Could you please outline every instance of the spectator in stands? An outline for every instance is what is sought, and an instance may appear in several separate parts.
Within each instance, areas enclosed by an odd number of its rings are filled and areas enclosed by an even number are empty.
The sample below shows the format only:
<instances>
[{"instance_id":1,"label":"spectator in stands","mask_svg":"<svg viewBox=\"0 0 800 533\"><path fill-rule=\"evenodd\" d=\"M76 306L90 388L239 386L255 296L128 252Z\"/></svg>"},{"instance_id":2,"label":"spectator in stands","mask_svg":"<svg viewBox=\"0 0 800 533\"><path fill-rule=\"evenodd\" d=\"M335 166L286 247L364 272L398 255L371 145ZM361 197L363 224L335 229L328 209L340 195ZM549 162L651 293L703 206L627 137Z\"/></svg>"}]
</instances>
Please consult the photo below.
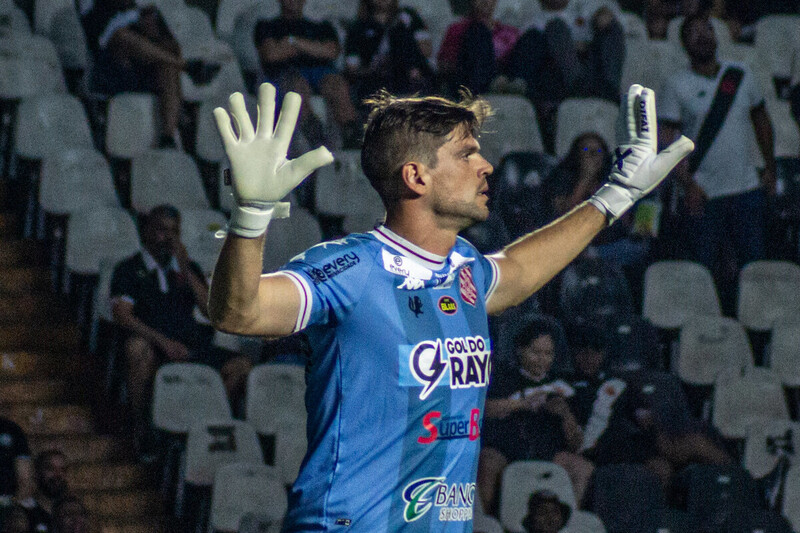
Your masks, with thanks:
<instances>
[{"instance_id":1,"label":"spectator in stands","mask_svg":"<svg viewBox=\"0 0 800 533\"><path fill-rule=\"evenodd\" d=\"M494 16L497 0L470 0L470 8L468 16L450 26L447 30L438 54L437 66L441 75L452 93L456 93L461 85L476 94L487 92L494 79L503 72L509 55L519 36L518 29L495 20Z\"/></svg>"},{"instance_id":2,"label":"spectator in stands","mask_svg":"<svg viewBox=\"0 0 800 533\"><path fill-rule=\"evenodd\" d=\"M557 495L550 491L537 491L531 495L528 501L528 508L526 516L523 519L523 526L526 533L558 533L567 523L571 515L571 508L565 503L560 501Z\"/></svg>"},{"instance_id":3,"label":"spectator in stands","mask_svg":"<svg viewBox=\"0 0 800 533\"><path fill-rule=\"evenodd\" d=\"M683 209L679 216L686 225L686 235L676 237L690 249L690 258L703 264L715 273L725 308L731 309L735 282L717 260L726 241L732 242L737 270L747 263L764 257L766 198L775 194L775 163L772 126L759 85L748 68L741 64L718 61L716 53L717 42L709 17L702 15L691 15L686 17L681 28L682 43L690 59L690 69L675 74L668 79L659 95L659 124L662 130L659 137L665 144L681 133L695 140L696 148L692 156L676 168L676 177L683 190ZM750 147L751 127L766 165L760 175L752 160Z\"/></svg>"},{"instance_id":4,"label":"spectator in stands","mask_svg":"<svg viewBox=\"0 0 800 533\"><path fill-rule=\"evenodd\" d=\"M89 533L89 528L88 512L82 501L76 495L69 495L56 502L53 508L53 533Z\"/></svg>"},{"instance_id":5,"label":"spectator in stands","mask_svg":"<svg viewBox=\"0 0 800 533\"><path fill-rule=\"evenodd\" d=\"M257 23L254 33L254 41L259 54L266 81L274 84L282 95L291 90L303 96L300 120L300 131L312 147L320 146L326 142L320 120L312 112L309 103L311 94L320 94L325 100L329 111L341 130L344 148L357 148L360 144L361 128L357 120L357 114L351 98L349 84L333 64L341 51L336 30L329 21L316 22L302 16L306 0L279 0L281 10L279 17L269 20L262 20Z\"/></svg>"},{"instance_id":6,"label":"spectator in stands","mask_svg":"<svg viewBox=\"0 0 800 533\"><path fill-rule=\"evenodd\" d=\"M15 497L19 502L32 496L34 488L33 473L30 457L30 451L27 439L23 431L17 424L10 420L0 416L0 497Z\"/></svg>"},{"instance_id":7,"label":"spectator in stands","mask_svg":"<svg viewBox=\"0 0 800 533\"><path fill-rule=\"evenodd\" d=\"M178 129L182 100L180 72L186 70L195 77L198 68L202 69L203 65L196 62L189 64L182 58L180 46L172 35L157 7L153 6L139 7L134 0L99 0L87 2L88 6L82 12L82 20L89 48L95 58L91 84L96 91L111 95L123 92L153 92L158 98L161 121L158 147L176 147L175 135Z\"/></svg>"},{"instance_id":8,"label":"spectator in stands","mask_svg":"<svg viewBox=\"0 0 800 533\"><path fill-rule=\"evenodd\" d=\"M55 503L68 494L68 484L66 478L67 461L66 457L60 450L50 449L41 452L37 455L34 462L36 489L33 497L21 502L26 510L31 527L31 531L41 532L45 533L51 531L53 526L53 511Z\"/></svg>"},{"instance_id":9,"label":"spectator in stands","mask_svg":"<svg viewBox=\"0 0 800 533\"><path fill-rule=\"evenodd\" d=\"M555 354L555 326L550 319L539 318L522 327L515 340L518 365L505 374L499 373L491 382L486 403L482 449L480 454L477 487L485 510L489 513L493 512L502 471L508 463L520 460L541 460L552 461L565 467L570 475L578 502L584 493L593 468L591 463L577 454L583 440L583 435L575 416L570 409L568 400L574 392L567 382L550 373Z\"/></svg>"},{"instance_id":10,"label":"spectator in stands","mask_svg":"<svg viewBox=\"0 0 800 533\"><path fill-rule=\"evenodd\" d=\"M409 7L398 8L397 0L360 0L357 18L349 28L345 44L345 59L348 76L360 99L369 96L383 87L394 94L429 93L434 87L434 72L428 60L432 53L431 38L424 22L416 11Z\"/></svg>"},{"instance_id":11,"label":"spectator in stands","mask_svg":"<svg viewBox=\"0 0 800 533\"><path fill-rule=\"evenodd\" d=\"M241 372L247 373L249 366L242 365L239 357L225 360L224 355L212 347L213 329L196 318L195 309L205 318L208 287L200 266L190 259L180 238L180 212L171 205L162 205L154 208L144 217L141 229L142 250L119 263L114 269L111 282L112 311L114 319L128 334L124 347L127 370L128 393L134 417L134 427L137 439L144 437L149 426L148 406L152 380L159 365L166 362L200 362L216 367L228 378L227 386L242 382Z\"/></svg>"}]
</instances>

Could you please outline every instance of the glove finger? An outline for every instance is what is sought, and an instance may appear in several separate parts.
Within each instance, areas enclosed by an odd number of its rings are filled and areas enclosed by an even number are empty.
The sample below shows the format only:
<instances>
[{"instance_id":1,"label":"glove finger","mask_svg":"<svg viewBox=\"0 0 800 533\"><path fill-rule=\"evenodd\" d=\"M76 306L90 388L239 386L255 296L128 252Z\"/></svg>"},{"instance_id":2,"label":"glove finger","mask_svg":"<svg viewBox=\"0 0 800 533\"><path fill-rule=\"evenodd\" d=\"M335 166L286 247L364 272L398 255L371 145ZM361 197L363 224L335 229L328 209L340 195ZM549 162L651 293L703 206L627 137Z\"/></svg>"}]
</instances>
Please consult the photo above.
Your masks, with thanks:
<instances>
[{"instance_id":1,"label":"glove finger","mask_svg":"<svg viewBox=\"0 0 800 533\"><path fill-rule=\"evenodd\" d=\"M229 152L231 148L235 145L237 141L235 133L233 129L230 116L226 110L220 107L216 107L213 112L217 127L223 142L224 147L226 152Z\"/></svg>"},{"instance_id":2,"label":"glove finger","mask_svg":"<svg viewBox=\"0 0 800 533\"><path fill-rule=\"evenodd\" d=\"M302 182L306 177L319 168L333 162L334 158L330 151L326 147L322 146L312 151L308 152L297 158L291 161L287 164L289 177L288 179L292 182L292 189Z\"/></svg>"},{"instance_id":3,"label":"glove finger","mask_svg":"<svg viewBox=\"0 0 800 533\"><path fill-rule=\"evenodd\" d=\"M272 84L266 83L262 83L259 88L258 97L258 120L256 130L256 136L260 138L268 138L272 137L273 133L275 113L275 107L276 89Z\"/></svg>"},{"instance_id":4,"label":"glove finger","mask_svg":"<svg viewBox=\"0 0 800 533\"><path fill-rule=\"evenodd\" d=\"M292 92L288 92L284 98L274 135L276 143L279 148L281 153L287 153L296 124L300 110L301 102L301 98L299 94Z\"/></svg>"},{"instance_id":5,"label":"glove finger","mask_svg":"<svg viewBox=\"0 0 800 533\"><path fill-rule=\"evenodd\" d=\"M652 164L653 172L664 177L685 157L694 150L694 144L688 137L682 136L668 147L660 152Z\"/></svg>"},{"instance_id":6,"label":"glove finger","mask_svg":"<svg viewBox=\"0 0 800 533\"><path fill-rule=\"evenodd\" d=\"M251 141L255 135L252 123L246 108L244 97L241 93L237 92L230 96L229 101L232 115L235 121L239 131L239 140L246 142Z\"/></svg>"},{"instance_id":7,"label":"glove finger","mask_svg":"<svg viewBox=\"0 0 800 533\"><path fill-rule=\"evenodd\" d=\"M657 121L655 99L655 92L648 88L643 88L637 102L637 135L641 141L646 142L650 147L653 153L657 153Z\"/></svg>"},{"instance_id":8,"label":"glove finger","mask_svg":"<svg viewBox=\"0 0 800 533\"><path fill-rule=\"evenodd\" d=\"M617 145L631 144L636 141L636 101L643 88L641 85L634 84L629 87L627 95L622 103L618 117L616 134L617 140Z\"/></svg>"}]
</instances>

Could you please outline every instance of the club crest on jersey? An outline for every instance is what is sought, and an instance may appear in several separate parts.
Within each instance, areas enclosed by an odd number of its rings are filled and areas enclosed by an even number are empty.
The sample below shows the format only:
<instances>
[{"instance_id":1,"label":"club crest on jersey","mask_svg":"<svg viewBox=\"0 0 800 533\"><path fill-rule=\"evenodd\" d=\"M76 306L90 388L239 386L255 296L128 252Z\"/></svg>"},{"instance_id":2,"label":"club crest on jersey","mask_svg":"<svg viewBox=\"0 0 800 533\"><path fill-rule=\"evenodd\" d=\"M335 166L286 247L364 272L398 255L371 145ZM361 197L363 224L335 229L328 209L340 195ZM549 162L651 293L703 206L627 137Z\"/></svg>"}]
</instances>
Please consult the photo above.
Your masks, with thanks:
<instances>
[{"instance_id":1,"label":"club crest on jersey","mask_svg":"<svg viewBox=\"0 0 800 533\"><path fill-rule=\"evenodd\" d=\"M405 385L422 385L423 388L419 395L419 400L425 400L444 379L451 389L463 389L473 387L485 387L488 383L491 369L490 346L488 341L479 337L470 337L449 338L444 340L424 341L412 347L408 355L408 368L413 381L400 384Z\"/></svg>"},{"instance_id":2,"label":"club crest on jersey","mask_svg":"<svg viewBox=\"0 0 800 533\"><path fill-rule=\"evenodd\" d=\"M405 522L413 522L423 517L434 506L439 508L438 521L468 521L472 519L473 507L475 492L475 483L457 483L447 484L444 477L429 477L416 480L406 485L401 495L406 503L404 518Z\"/></svg>"},{"instance_id":3,"label":"club crest on jersey","mask_svg":"<svg viewBox=\"0 0 800 533\"><path fill-rule=\"evenodd\" d=\"M465 266L459 271L459 289L462 300L466 303L474 307L476 304L478 297L478 292L474 282L471 267Z\"/></svg>"}]
</instances>

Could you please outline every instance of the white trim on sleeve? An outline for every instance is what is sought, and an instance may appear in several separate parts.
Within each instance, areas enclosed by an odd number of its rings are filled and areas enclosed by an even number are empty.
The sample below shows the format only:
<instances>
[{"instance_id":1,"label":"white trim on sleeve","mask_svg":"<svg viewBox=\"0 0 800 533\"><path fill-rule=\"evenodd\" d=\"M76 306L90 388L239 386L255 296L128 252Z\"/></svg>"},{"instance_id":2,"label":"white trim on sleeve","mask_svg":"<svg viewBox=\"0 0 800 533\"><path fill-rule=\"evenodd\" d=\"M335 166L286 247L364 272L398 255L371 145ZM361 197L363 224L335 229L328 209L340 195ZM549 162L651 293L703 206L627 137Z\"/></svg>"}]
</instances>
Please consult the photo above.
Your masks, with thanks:
<instances>
[{"instance_id":1,"label":"white trim on sleeve","mask_svg":"<svg viewBox=\"0 0 800 533\"><path fill-rule=\"evenodd\" d=\"M500 270L496 260L490 257L485 256L489 263L491 267L492 273L492 279L486 293L485 298L485 302L488 302L490 298L493 294L499 283L500 279Z\"/></svg>"},{"instance_id":2,"label":"white trim on sleeve","mask_svg":"<svg viewBox=\"0 0 800 533\"><path fill-rule=\"evenodd\" d=\"M294 284L298 290L300 298L300 304L298 312L298 316L296 322L293 332L297 332L306 328L310 319L313 302L313 294L307 281L301 276L294 272L286 270L282 270L274 273L276 275L283 275L289 278Z\"/></svg>"},{"instance_id":3,"label":"white trim on sleeve","mask_svg":"<svg viewBox=\"0 0 800 533\"><path fill-rule=\"evenodd\" d=\"M98 39L98 44L101 49L105 49L110 41L114 33L118 30L129 26L139 21L140 18L138 9L131 9L117 14L111 19Z\"/></svg>"}]
</instances>

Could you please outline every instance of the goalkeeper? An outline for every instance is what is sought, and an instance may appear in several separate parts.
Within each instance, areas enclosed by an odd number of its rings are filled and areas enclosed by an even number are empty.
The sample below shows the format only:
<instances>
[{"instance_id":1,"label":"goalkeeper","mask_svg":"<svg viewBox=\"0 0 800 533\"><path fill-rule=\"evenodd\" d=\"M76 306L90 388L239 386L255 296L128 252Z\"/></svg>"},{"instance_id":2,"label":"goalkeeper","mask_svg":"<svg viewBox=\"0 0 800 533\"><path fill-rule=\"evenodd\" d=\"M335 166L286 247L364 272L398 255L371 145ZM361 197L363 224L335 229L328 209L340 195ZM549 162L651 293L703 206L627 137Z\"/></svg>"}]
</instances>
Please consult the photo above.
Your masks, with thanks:
<instances>
[{"instance_id":1,"label":"goalkeeper","mask_svg":"<svg viewBox=\"0 0 800 533\"><path fill-rule=\"evenodd\" d=\"M214 113L232 168L232 186L236 204L211 283L209 313L216 328L236 334L278 337L304 330L314 351L307 364L308 449L291 493L284 531L401 532L471 532L481 422L491 363L487 316L521 303L571 262L599 231L616 220L640 198L653 189L694 146L684 137L657 155L655 97L651 90L633 85L623 106L620 144L609 180L593 197L564 216L490 256L483 256L457 233L488 216L488 177L494 168L480 154L478 132L490 109L482 99L396 98L383 93L372 100L362 148L362 169L386 206L386 222L372 231L319 245L297 256L279 271L262 275L262 253L269 220L289 214L282 200L312 171L334 160L324 146L288 162L286 155L300 107L299 95L288 93L275 126L275 89L266 83L259 90L259 122L254 129L240 93L230 96L230 114L219 107Z\"/></svg>"}]
</instances>

